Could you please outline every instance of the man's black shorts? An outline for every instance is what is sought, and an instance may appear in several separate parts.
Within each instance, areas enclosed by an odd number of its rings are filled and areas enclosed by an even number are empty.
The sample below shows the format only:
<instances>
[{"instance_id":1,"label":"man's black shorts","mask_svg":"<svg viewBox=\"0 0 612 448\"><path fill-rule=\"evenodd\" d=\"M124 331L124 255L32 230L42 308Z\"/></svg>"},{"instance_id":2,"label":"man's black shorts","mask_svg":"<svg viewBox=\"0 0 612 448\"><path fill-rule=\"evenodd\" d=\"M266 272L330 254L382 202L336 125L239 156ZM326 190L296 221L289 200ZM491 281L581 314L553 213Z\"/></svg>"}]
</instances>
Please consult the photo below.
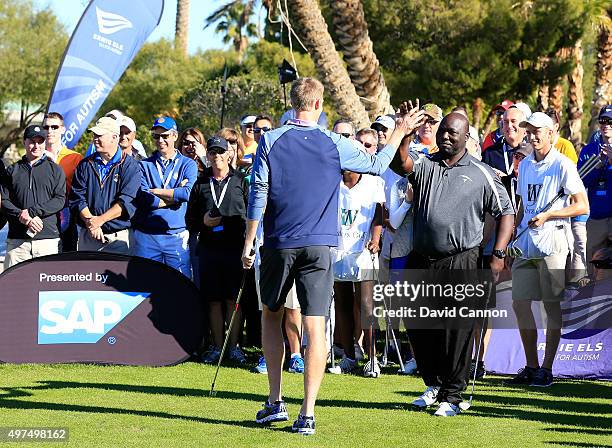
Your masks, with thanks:
<instances>
[{"instance_id":1,"label":"man's black shorts","mask_svg":"<svg viewBox=\"0 0 612 448\"><path fill-rule=\"evenodd\" d=\"M326 246L311 246L299 248L285 249L261 248L260 288L262 303L272 311L277 311L284 305L286 296L295 281L297 295L302 314L308 316L328 316L332 298L333 276L330 248Z\"/></svg>"}]
</instances>

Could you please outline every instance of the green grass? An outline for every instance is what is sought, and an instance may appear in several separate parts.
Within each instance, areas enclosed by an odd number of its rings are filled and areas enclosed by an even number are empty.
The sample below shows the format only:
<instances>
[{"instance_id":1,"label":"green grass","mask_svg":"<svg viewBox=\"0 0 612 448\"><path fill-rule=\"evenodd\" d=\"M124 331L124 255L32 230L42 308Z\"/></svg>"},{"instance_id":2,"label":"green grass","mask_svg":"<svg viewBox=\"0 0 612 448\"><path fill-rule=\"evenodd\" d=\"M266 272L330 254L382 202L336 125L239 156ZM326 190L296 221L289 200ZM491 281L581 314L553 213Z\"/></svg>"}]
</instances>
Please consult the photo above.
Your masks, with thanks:
<instances>
[{"instance_id":1,"label":"green grass","mask_svg":"<svg viewBox=\"0 0 612 448\"><path fill-rule=\"evenodd\" d=\"M71 441L51 446L118 447L221 447L262 446L295 447L303 446L362 447L548 447L557 446L590 447L612 445L612 383L580 381L560 381L546 390L502 387L500 377L487 378L478 383L473 408L458 417L443 419L408 410L407 403L424 388L419 378L384 375L377 379L326 375L319 397L317 412L317 434L311 438L290 434L290 422L263 428L254 423L253 416L267 396L267 376L253 374L244 369L222 368L217 383L218 397L209 399L208 392L215 368L190 362L174 367L158 368L75 365L0 365L0 426L69 427ZM301 375L284 374L284 393L291 419L298 413L302 388Z\"/></svg>"}]
</instances>

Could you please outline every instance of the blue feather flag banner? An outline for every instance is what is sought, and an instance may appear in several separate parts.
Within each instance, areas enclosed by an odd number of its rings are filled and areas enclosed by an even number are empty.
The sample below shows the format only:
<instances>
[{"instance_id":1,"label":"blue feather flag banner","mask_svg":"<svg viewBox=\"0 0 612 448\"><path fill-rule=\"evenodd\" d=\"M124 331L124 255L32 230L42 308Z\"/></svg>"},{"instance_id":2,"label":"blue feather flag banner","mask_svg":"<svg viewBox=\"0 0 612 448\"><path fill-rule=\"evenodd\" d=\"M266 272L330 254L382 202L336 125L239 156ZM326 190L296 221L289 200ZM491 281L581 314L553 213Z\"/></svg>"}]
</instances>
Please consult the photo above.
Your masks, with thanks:
<instances>
[{"instance_id":1,"label":"blue feather flag banner","mask_svg":"<svg viewBox=\"0 0 612 448\"><path fill-rule=\"evenodd\" d=\"M75 146L104 101L153 30L157 27L163 12L164 0L91 0L71 37L58 70L46 112L58 112L63 115L66 129L62 142L70 149Z\"/></svg>"}]
</instances>

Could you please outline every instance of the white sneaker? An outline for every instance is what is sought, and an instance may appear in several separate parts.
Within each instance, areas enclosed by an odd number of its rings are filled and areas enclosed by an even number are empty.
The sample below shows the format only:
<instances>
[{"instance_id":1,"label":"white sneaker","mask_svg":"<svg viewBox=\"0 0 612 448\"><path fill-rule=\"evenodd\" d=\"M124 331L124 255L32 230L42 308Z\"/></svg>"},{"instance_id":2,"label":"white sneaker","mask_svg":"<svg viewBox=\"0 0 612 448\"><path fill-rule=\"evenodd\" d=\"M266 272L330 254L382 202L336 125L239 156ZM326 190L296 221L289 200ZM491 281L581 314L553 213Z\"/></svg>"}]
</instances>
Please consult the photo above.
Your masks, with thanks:
<instances>
[{"instance_id":1,"label":"white sneaker","mask_svg":"<svg viewBox=\"0 0 612 448\"><path fill-rule=\"evenodd\" d=\"M365 365L363 371L363 373L364 377L368 377L375 378L379 377L381 373L380 365L377 359L373 357L373 360L369 360ZM373 361L373 365L372 367L372 363Z\"/></svg>"},{"instance_id":2,"label":"white sneaker","mask_svg":"<svg viewBox=\"0 0 612 448\"><path fill-rule=\"evenodd\" d=\"M421 396L412 402L412 406L417 408L424 409L432 405L436 402L437 397L440 387L438 386L429 386L424 392Z\"/></svg>"},{"instance_id":3,"label":"white sneaker","mask_svg":"<svg viewBox=\"0 0 612 448\"><path fill-rule=\"evenodd\" d=\"M417 370L417 364L415 359L413 358L412 358L404 364L404 369L401 373L405 374L410 375L414 374Z\"/></svg>"},{"instance_id":4,"label":"white sneaker","mask_svg":"<svg viewBox=\"0 0 612 448\"><path fill-rule=\"evenodd\" d=\"M340 362L338 366L340 369L340 373L344 374L348 374L353 373L357 366L357 361L344 356Z\"/></svg>"},{"instance_id":5,"label":"white sneaker","mask_svg":"<svg viewBox=\"0 0 612 448\"><path fill-rule=\"evenodd\" d=\"M450 417L455 416L461 412L461 409L456 405L452 404L448 402L442 402L434 414L435 416L446 417Z\"/></svg>"},{"instance_id":6,"label":"white sneaker","mask_svg":"<svg viewBox=\"0 0 612 448\"><path fill-rule=\"evenodd\" d=\"M363 349L360 344L356 343L354 344L355 356L355 360L358 362L363 360L365 356L364 357L364 353Z\"/></svg>"}]
</instances>

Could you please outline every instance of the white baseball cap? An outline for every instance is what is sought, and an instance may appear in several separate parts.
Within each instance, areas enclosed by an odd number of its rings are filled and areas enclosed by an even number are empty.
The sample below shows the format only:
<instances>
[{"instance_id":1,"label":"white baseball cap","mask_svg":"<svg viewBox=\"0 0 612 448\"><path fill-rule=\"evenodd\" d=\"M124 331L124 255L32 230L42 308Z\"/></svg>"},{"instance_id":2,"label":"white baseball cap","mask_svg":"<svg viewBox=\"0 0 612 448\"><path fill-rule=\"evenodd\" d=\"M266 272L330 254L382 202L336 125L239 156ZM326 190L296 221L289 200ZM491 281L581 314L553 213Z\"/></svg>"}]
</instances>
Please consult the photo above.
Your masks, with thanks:
<instances>
[{"instance_id":1,"label":"white baseball cap","mask_svg":"<svg viewBox=\"0 0 612 448\"><path fill-rule=\"evenodd\" d=\"M240 123L241 126L245 126L249 124L253 124L255 122L256 116L254 115L248 115L243 117Z\"/></svg>"},{"instance_id":2,"label":"white baseball cap","mask_svg":"<svg viewBox=\"0 0 612 448\"><path fill-rule=\"evenodd\" d=\"M551 118L547 115L541 112L534 112L526 121L522 121L519 125L520 127L525 128L530 125L536 128L541 128L545 127L550 129L554 129L554 124Z\"/></svg>"},{"instance_id":3,"label":"white baseball cap","mask_svg":"<svg viewBox=\"0 0 612 448\"><path fill-rule=\"evenodd\" d=\"M532 114L532 112L530 108L526 103L522 102L517 102L513 105L509 107L511 108L515 108L519 110L524 113L525 117L525 119L529 119L529 118Z\"/></svg>"},{"instance_id":4,"label":"white baseball cap","mask_svg":"<svg viewBox=\"0 0 612 448\"><path fill-rule=\"evenodd\" d=\"M136 130L136 125L134 121L134 120L129 117L124 115L125 116L118 117L117 121L120 127L123 126L127 127L131 132L135 132Z\"/></svg>"},{"instance_id":5,"label":"white baseball cap","mask_svg":"<svg viewBox=\"0 0 612 448\"><path fill-rule=\"evenodd\" d=\"M383 126L388 129L390 130L394 130L395 128L395 120L391 117L387 115L382 115L378 117L377 117L375 121L371 124L370 128L377 130L378 125L379 126Z\"/></svg>"}]
</instances>

